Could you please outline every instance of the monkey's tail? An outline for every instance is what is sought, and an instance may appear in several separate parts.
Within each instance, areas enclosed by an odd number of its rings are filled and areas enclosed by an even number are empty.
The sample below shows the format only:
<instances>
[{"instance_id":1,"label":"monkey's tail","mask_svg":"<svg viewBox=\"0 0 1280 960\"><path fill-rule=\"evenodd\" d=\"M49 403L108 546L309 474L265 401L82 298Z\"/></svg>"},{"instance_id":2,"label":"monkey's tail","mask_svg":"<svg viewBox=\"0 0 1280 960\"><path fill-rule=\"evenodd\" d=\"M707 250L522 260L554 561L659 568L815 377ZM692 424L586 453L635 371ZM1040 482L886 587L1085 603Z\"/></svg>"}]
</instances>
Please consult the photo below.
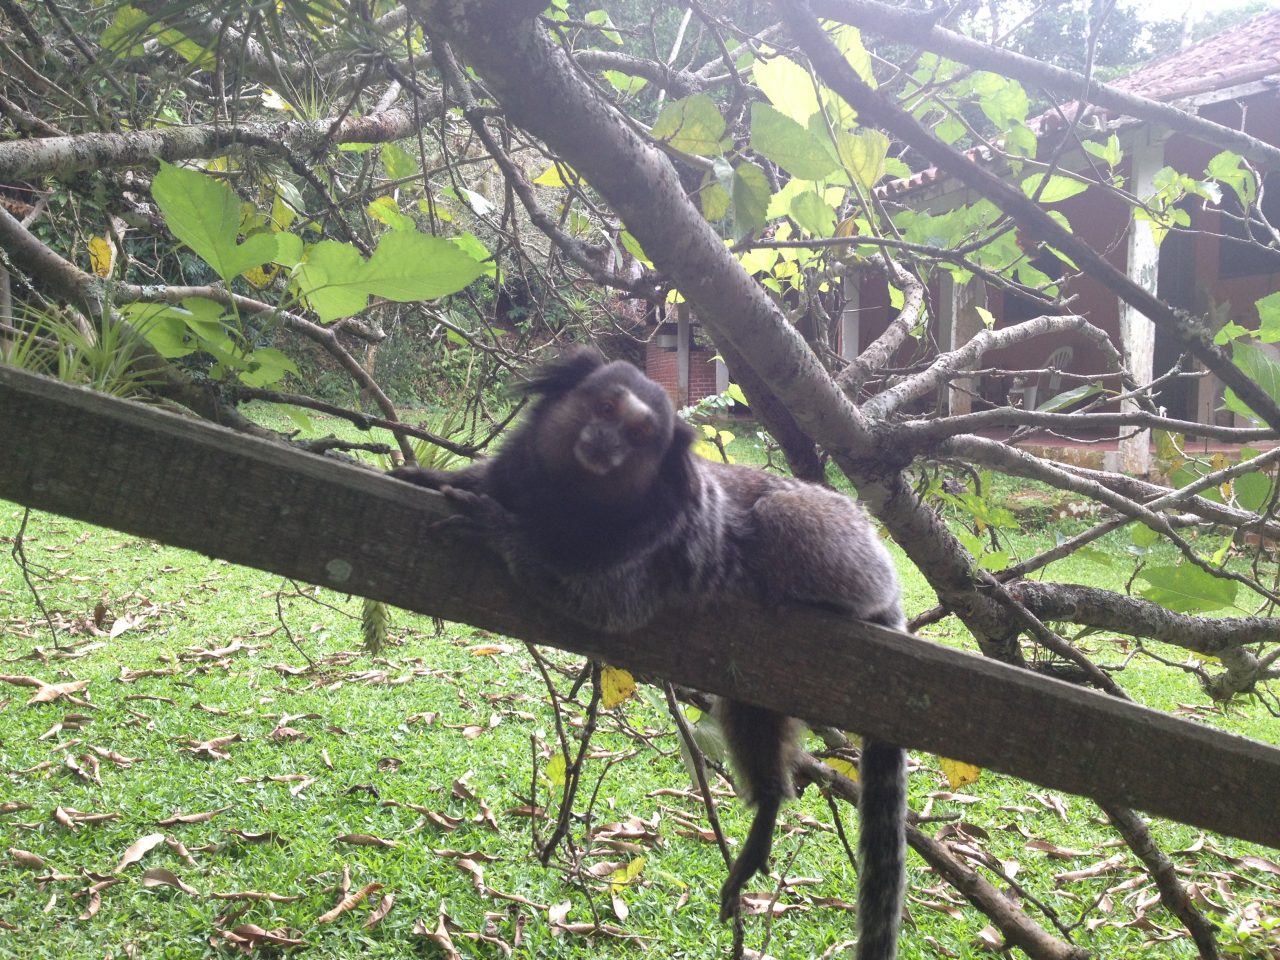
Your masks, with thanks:
<instances>
[{"instance_id":1,"label":"monkey's tail","mask_svg":"<svg viewBox=\"0 0 1280 960\"><path fill-rule=\"evenodd\" d=\"M766 872L778 813L784 800L792 795L791 773L798 730L797 721L766 709L735 701L719 699L716 704L716 715L723 729L744 798L756 808L751 828L721 890L721 921L727 920L732 916L743 887L756 872Z\"/></svg>"},{"instance_id":2,"label":"monkey's tail","mask_svg":"<svg viewBox=\"0 0 1280 960\"><path fill-rule=\"evenodd\" d=\"M893 960L896 954L905 882L906 756L902 749L880 741L864 740L858 772L861 790L859 851L860 869L857 903L858 933L856 960Z\"/></svg>"}]
</instances>

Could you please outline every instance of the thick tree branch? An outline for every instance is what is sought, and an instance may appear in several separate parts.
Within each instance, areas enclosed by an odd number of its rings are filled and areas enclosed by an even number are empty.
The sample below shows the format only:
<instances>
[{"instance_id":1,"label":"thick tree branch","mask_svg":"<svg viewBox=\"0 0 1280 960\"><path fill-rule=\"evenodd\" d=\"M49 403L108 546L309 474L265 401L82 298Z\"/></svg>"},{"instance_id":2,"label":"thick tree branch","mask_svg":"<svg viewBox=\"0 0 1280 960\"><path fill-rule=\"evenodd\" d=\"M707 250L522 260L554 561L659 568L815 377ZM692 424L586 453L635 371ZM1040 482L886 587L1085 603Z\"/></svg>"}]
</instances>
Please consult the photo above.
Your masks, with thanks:
<instances>
[{"instance_id":1,"label":"thick tree branch","mask_svg":"<svg viewBox=\"0 0 1280 960\"><path fill-rule=\"evenodd\" d=\"M1206 655L1218 656L1227 650L1253 644L1280 642L1280 619L1256 617L1209 618L1173 612L1154 602L1098 588L1078 585L1024 580L1008 586L1010 593L1042 619L1093 627L1124 635L1154 640Z\"/></svg>"},{"instance_id":2,"label":"thick tree branch","mask_svg":"<svg viewBox=\"0 0 1280 960\"><path fill-rule=\"evenodd\" d=\"M152 162L158 159L171 161L212 156L226 151L253 150L276 156L304 155L347 142L383 143L398 140L416 133L418 123L413 110L394 108L379 113L344 118L335 124L335 117L309 121L283 121L279 123L213 123L117 133L94 133L53 137L36 140L14 140L0 143L0 181L16 181L66 175L79 171ZM423 105L420 115L426 115L441 108L442 101Z\"/></svg>"}]
</instances>

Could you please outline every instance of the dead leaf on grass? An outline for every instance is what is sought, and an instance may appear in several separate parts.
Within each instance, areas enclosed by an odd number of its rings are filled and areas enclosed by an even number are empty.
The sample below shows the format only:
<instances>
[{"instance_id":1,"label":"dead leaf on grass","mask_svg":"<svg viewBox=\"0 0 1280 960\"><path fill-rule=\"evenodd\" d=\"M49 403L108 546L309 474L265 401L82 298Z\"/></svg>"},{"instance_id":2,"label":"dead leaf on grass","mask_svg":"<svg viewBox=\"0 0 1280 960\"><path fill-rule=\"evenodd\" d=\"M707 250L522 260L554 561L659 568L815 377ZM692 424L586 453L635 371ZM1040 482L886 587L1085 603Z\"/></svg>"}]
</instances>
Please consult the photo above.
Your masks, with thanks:
<instances>
[{"instance_id":1,"label":"dead leaf on grass","mask_svg":"<svg viewBox=\"0 0 1280 960\"><path fill-rule=\"evenodd\" d=\"M176 814L161 820L156 821L157 825L165 826L177 824L190 824L208 822L221 813L231 809L230 805L201 813L184 814Z\"/></svg>"},{"instance_id":2,"label":"dead leaf on grass","mask_svg":"<svg viewBox=\"0 0 1280 960\"><path fill-rule=\"evenodd\" d=\"M118 874L122 872L129 866L139 861L149 852L165 840L164 835L160 833L146 835L138 840L128 848L115 868L112 872Z\"/></svg>"},{"instance_id":3,"label":"dead leaf on grass","mask_svg":"<svg viewBox=\"0 0 1280 960\"><path fill-rule=\"evenodd\" d=\"M412 931L414 935L425 937L443 950L444 960L462 960L462 956L457 949L451 938L442 905L436 927L432 930L428 929L426 925L420 918L416 920Z\"/></svg>"},{"instance_id":4,"label":"dead leaf on grass","mask_svg":"<svg viewBox=\"0 0 1280 960\"><path fill-rule=\"evenodd\" d=\"M200 892L189 885L173 872L163 867L154 867L146 869L142 876L142 886L149 888L160 886L168 886L192 896L201 896Z\"/></svg>"},{"instance_id":5,"label":"dead leaf on grass","mask_svg":"<svg viewBox=\"0 0 1280 960\"><path fill-rule=\"evenodd\" d=\"M335 841L360 846L387 848L394 848L402 845L400 841L381 838L372 835L360 833L354 833L338 836Z\"/></svg>"},{"instance_id":6,"label":"dead leaf on grass","mask_svg":"<svg viewBox=\"0 0 1280 960\"><path fill-rule=\"evenodd\" d=\"M367 884L355 892L344 897L331 909L317 918L317 923L328 923L353 909L363 901L367 896L382 889L384 885L376 882Z\"/></svg>"},{"instance_id":7,"label":"dead leaf on grass","mask_svg":"<svg viewBox=\"0 0 1280 960\"><path fill-rule=\"evenodd\" d=\"M390 911L395 902L395 898L394 894L385 894L377 907L373 910L365 921L363 925L366 929L374 927L384 919Z\"/></svg>"},{"instance_id":8,"label":"dead leaf on grass","mask_svg":"<svg viewBox=\"0 0 1280 960\"><path fill-rule=\"evenodd\" d=\"M37 870L45 868L45 861L37 854L15 847L9 847L8 852L12 860L20 866L27 869Z\"/></svg>"},{"instance_id":9,"label":"dead leaf on grass","mask_svg":"<svg viewBox=\"0 0 1280 960\"><path fill-rule=\"evenodd\" d=\"M254 949L264 944L278 946L302 946L306 943L298 934L286 928L278 928L274 930L267 930L255 924L240 924L231 930L218 931L229 944Z\"/></svg>"}]
</instances>

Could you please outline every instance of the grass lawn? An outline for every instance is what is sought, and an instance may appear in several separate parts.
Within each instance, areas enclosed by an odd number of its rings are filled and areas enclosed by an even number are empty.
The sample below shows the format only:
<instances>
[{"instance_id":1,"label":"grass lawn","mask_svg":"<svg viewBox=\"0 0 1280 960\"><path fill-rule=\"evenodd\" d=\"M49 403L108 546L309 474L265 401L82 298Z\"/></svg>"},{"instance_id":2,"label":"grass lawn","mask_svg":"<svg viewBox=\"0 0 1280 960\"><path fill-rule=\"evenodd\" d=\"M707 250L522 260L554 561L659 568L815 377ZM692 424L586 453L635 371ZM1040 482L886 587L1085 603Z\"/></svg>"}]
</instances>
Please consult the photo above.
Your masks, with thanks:
<instances>
[{"instance_id":1,"label":"grass lawn","mask_svg":"<svg viewBox=\"0 0 1280 960\"><path fill-rule=\"evenodd\" d=\"M233 953L236 941L262 955L425 957L725 956L731 933L714 920L723 865L680 759L677 735L657 692L646 688L603 716L592 744L571 839L586 854L576 875L560 857L544 868L533 857L531 830L547 835L550 823L529 813L555 800L556 725L542 675L522 645L471 629L396 612L383 656L361 654L360 601L57 517L32 515L24 543L41 601L56 626L56 642L9 550L22 521L21 508L0 501L0 674L0 957L187 957ZM1154 886L1090 802L985 772L976 784L952 790L934 756L914 755L912 807L946 819L927 827L1003 886L984 863L1017 881L1021 903L1041 923L1051 914L1082 945L1105 957L1194 957L1190 942L1155 901ZM771 916L748 920L748 945L776 957L817 957L852 937L855 876L834 830L829 803L813 788L786 810L773 864L786 878ZM1273 851L1161 822L1156 834L1213 915L1280 915L1280 869ZM912 856L903 957L987 956L984 920ZM1275 719L1252 706L1214 710L1189 676L1136 659L1120 680L1142 702L1257 738L1280 741ZM1058 578L1116 586L1115 571L1083 560L1050 568ZM721 782L721 818L730 837L742 838L749 818ZM575 658L548 651L552 677L563 699L578 672ZM909 613L931 606L931 593L903 562ZM1126 651L1100 635L1083 642L1102 663L1120 663ZM586 693L561 711L571 737L581 727ZM946 621L925 632L934 640L963 643L960 627ZM1010 544L1023 555L1048 542L1044 523L1038 537L1015 535ZM1103 546L1123 566L1127 538L1120 532ZM778 881L757 878L763 911ZM267 930L297 947L261 940Z\"/></svg>"}]
</instances>

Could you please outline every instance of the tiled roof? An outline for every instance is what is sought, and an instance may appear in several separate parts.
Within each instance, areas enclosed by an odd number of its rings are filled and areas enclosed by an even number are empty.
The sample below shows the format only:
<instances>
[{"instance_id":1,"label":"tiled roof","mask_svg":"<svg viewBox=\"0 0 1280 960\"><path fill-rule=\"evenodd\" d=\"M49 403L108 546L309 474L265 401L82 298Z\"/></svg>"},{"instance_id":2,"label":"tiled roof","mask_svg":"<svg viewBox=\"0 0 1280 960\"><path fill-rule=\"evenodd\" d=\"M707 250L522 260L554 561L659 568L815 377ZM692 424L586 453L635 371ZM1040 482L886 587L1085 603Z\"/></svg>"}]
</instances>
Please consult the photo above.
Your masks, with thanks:
<instances>
[{"instance_id":1,"label":"tiled roof","mask_svg":"<svg viewBox=\"0 0 1280 960\"><path fill-rule=\"evenodd\" d=\"M1132 93L1152 99L1169 100L1226 88L1280 73L1280 11L1271 11L1231 27L1190 47L1154 61L1114 81L1113 85Z\"/></svg>"}]
</instances>

